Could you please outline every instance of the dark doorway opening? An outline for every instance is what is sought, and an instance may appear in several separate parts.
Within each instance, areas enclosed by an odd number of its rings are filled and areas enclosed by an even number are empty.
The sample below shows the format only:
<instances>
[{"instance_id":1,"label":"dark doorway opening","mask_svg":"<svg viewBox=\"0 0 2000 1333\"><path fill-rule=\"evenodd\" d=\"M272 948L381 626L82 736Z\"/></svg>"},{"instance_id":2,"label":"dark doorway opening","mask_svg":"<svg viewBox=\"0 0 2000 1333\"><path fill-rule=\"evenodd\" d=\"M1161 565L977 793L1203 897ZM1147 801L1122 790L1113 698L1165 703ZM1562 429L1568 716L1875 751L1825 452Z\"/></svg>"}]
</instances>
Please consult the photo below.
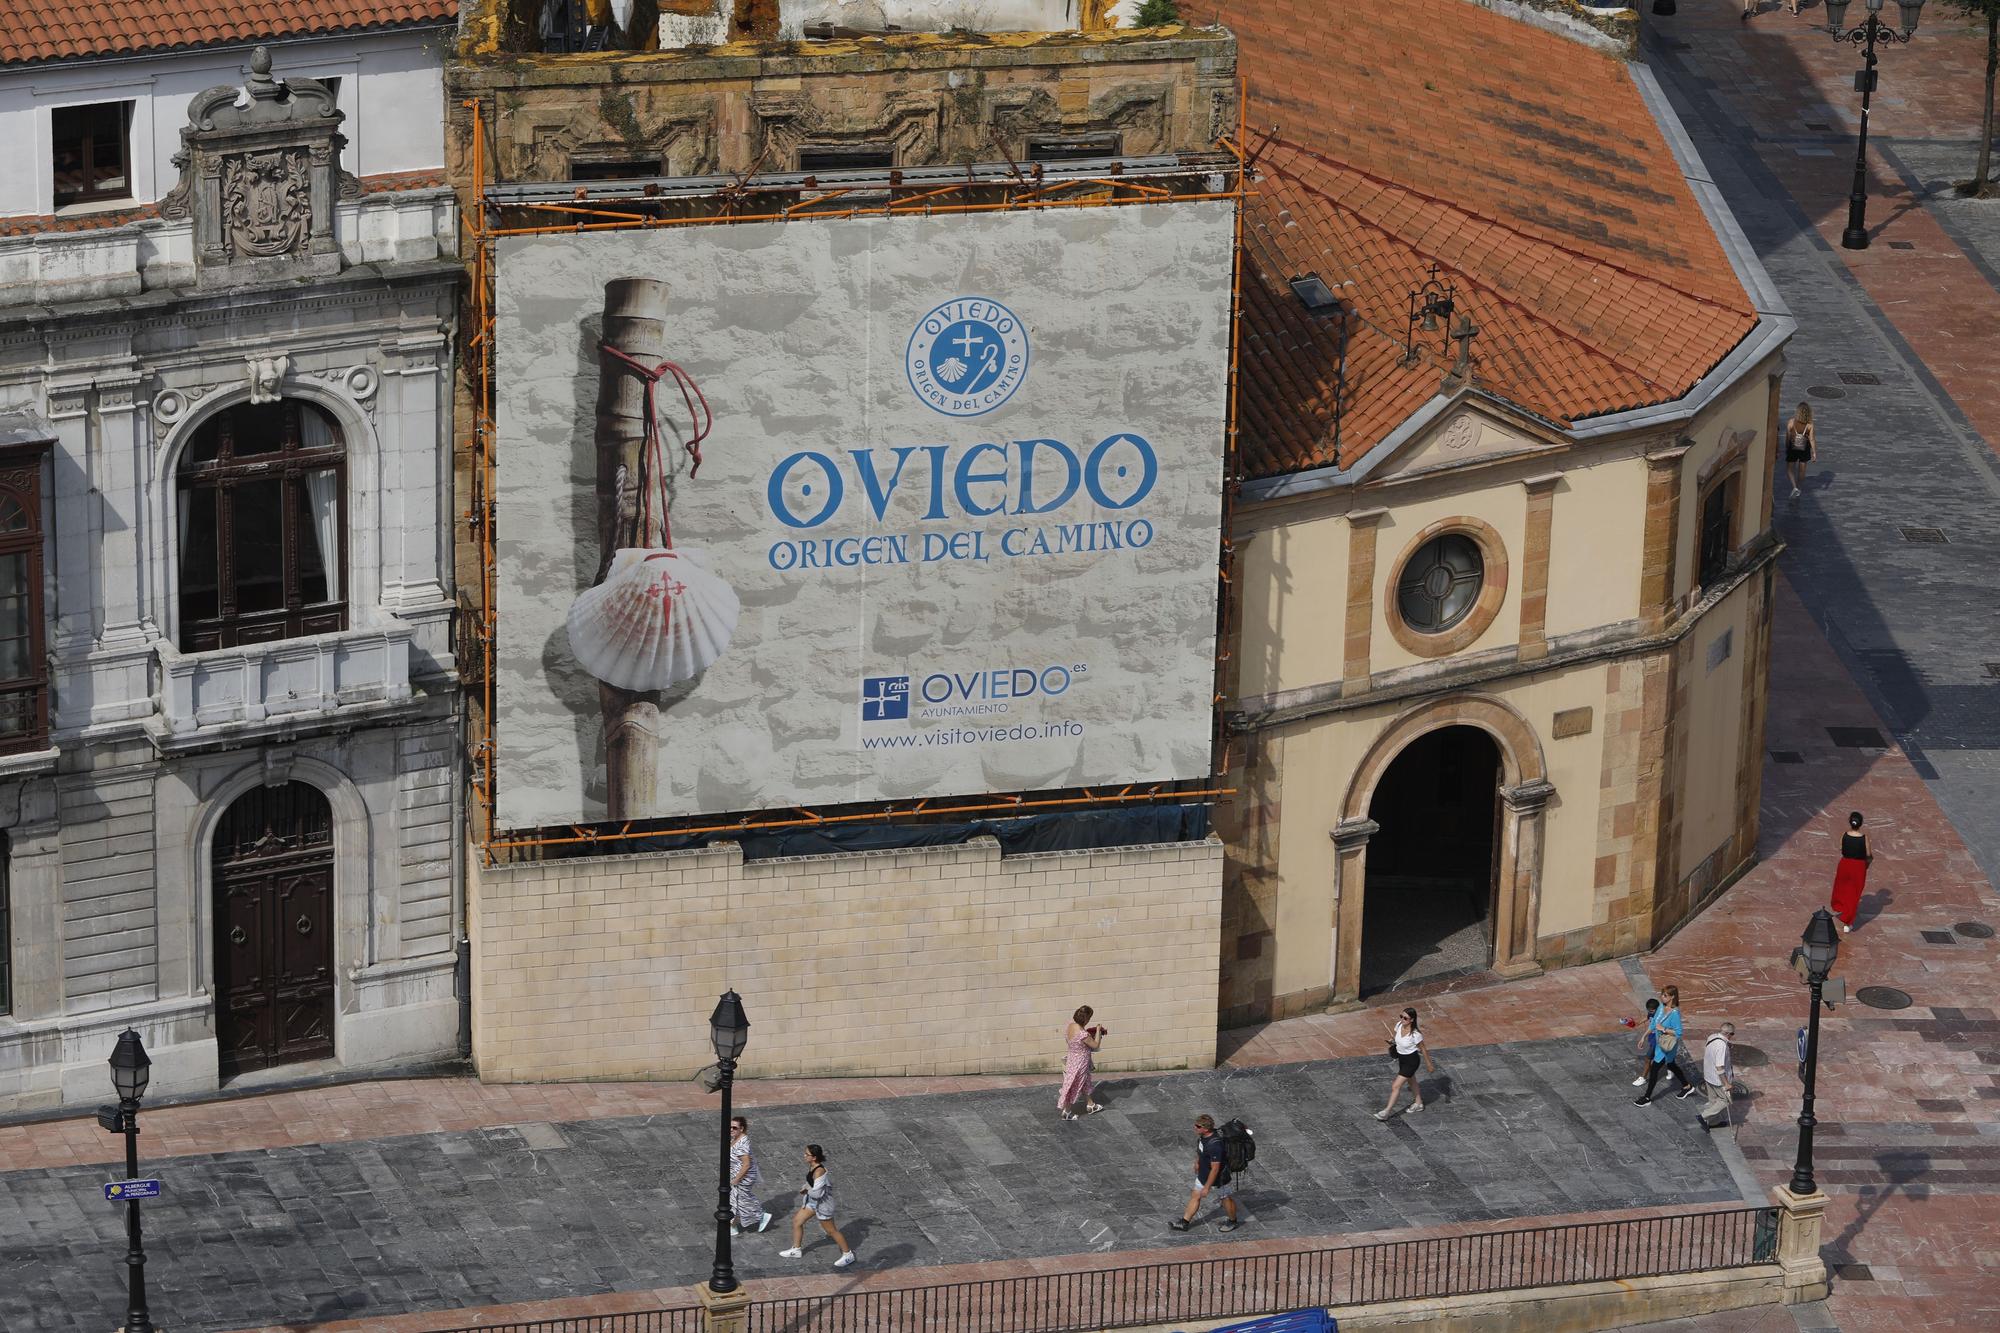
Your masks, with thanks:
<instances>
[{"instance_id":1,"label":"dark doorway opening","mask_svg":"<svg viewBox=\"0 0 2000 1333\"><path fill-rule=\"evenodd\" d=\"M1494 741L1478 727L1456 726L1429 733L1410 743L1390 764L1372 796L1368 817L1380 826L1368 843L1361 943L1360 992L1363 996L1389 988L1483 970L1491 965L1500 754Z\"/></svg>"},{"instance_id":2,"label":"dark doorway opening","mask_svg":"<svg viewBox=\"0 0 2000 1333\"><path fill-rule=\"evenodd\" d=\"M223 1078L271 1066L325 1058L334 1054L333 855L330 808L324 795L309 784L296 782L254 789L241 797L222 815L214 843L214 955L220 1073Z\"/></svg>"}]
</instances>

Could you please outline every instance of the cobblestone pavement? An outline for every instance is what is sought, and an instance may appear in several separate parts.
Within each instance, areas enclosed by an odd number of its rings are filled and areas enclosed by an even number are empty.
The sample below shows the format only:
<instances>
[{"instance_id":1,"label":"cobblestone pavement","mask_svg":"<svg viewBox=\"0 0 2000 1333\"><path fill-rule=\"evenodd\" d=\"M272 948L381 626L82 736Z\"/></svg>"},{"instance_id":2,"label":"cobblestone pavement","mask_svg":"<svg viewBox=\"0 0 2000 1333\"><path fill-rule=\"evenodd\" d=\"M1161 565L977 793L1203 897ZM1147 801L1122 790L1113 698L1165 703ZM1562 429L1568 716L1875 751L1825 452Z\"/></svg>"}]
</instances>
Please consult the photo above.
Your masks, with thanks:
<instances>
[{"instance_id":1,"label":"cobblestone pavement","mask_svg":"<svg viewBox=\"0 0 2000 1333\"><path fill-rule=\"evenodd\" d=\"M1823 6L1796 20L1774 7L1746 26L1733 0L1695 0L1648 32L1645 52L1704 159L1801 326L1788 354L1787 400L1813 402L1823 456L1796 502L1780 490L1776 516L1793 584L1992 881L2000 884L2000 615L1996 615L1991 571L2000 568L2000 462L1991 446L2000 439L2000 200L1962 200L1950 190L1974 165L1985 41L1941 5L1929 6L1915 43L1886 51L1871 123L1869 249L1842 249L1859 106L1850 81L1857 55L1809 25L1824 22ZM1773 688L1787 688L1780 663Z\"/></svg>"},{"instance_id":2,"label":"cobblestone pavement","mask_svg":"<svg viewBox=\"0 0 2000 1333\"><path fill-rule=\"evenodd\" d=\"M1187 1196L1194 1114L1239 1115L1259 1130L1260 1156L1240 1195L1250 1227L1261 1237L1335 1234L1667 1204L1728 1203L1737 1195L1725 1163L1688 1116L1629 1103L1627 1041L1622 1034L1442 1050L1425 1113L1377 1124L1388 1064L1380 1057L1113 1081L1102 1090L1108 1112L1070 1125L1057 1121L1048 1087L800 1105L757 1111L753 1123L772 1209L783 1218L804 1142L823 1143L830 1157L844 1231L871 1270L1171 1246L1167 1225ZM159 1167L166 1193L147 1213L155 1306L183 1333L240 1327L700 1281L711 1262L715 1111L524 1125L175 1159ZM72 1298L104 1278L120 1248L121 1215L97 1198L103 1167L24 1170L0 1176L0 1213L35 1239L9 1248L0 1271L0 1325L17 1333L98 1328L110 1311ZM829 1266L838 1251L817 1233L802 1264L778 1258L782 1226L737 1248L739 1271L752 1280Z\"/></svg>"}]
</instances>

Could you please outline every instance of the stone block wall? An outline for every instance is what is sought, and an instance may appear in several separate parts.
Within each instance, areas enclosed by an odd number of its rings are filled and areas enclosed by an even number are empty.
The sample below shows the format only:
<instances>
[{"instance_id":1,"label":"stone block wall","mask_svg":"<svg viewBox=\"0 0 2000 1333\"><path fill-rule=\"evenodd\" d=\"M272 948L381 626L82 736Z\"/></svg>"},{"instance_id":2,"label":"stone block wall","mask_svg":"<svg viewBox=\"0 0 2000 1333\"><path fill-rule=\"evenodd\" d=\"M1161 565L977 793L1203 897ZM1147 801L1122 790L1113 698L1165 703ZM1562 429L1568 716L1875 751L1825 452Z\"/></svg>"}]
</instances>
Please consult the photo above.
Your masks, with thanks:
<instances>
[{"instance_id":1,"label":"stone block wall","mask_svg":"<svg viewBox=\"0 0 2000 1333\"><path fill-rule=\"evenodd\" d=\"M1214 1064L1222 847L1218 840L1001 858L997 844L982 838L964 846L746 862L733 844L698 851L489 867L475 872L472 900L475 1059L486 1081L683 1078L713 1061L705 1023L719 993L733 986L742 996L753 1027L742 1071L747 1076L915 1075L1058 1070L1064 1023L1077 1005L1091 1003L1113 1031L1098 1060L1101 1069L1200 1068Z\"/></svg>"}]
</instances>

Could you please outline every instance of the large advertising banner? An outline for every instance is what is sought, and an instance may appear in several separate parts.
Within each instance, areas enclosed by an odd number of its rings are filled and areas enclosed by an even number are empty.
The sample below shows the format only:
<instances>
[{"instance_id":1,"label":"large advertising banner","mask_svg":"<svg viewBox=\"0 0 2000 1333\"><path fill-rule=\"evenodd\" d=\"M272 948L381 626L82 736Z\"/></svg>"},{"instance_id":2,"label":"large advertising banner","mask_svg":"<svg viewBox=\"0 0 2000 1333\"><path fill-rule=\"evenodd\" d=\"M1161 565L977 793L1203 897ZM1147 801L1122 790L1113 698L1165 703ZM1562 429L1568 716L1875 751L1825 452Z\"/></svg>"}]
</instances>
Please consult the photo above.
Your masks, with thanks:
<instances>
[{"instance_id":1,"label":"large advertising banner","mask_svg":"<svg viewBox=\"0 0 2000 1333\"><path fill-rule=\"evenodd\" d=\"M1234 203L1204 201L960 216L835 219L502 239L497 255L497 780L503 828L1202 777L1209 773L1218 546L1229 349Z\"/></svg>"}]
</instances>

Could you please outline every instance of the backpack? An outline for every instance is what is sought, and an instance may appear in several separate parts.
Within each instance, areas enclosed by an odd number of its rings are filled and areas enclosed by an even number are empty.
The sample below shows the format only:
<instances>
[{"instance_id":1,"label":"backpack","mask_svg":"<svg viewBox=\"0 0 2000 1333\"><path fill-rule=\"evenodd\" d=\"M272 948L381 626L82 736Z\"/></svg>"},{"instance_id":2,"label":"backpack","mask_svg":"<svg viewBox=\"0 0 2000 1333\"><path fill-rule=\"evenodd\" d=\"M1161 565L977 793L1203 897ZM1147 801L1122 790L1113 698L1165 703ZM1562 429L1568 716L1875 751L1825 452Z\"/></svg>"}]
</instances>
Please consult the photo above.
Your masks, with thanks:
<instances>
[{"instance_id":1,"label":"backpack","mask_svg":"<svg viewBox=\"0 0 2000 1333\"><path fill-rule=\"evenodd\" d=\"M1231 1119L1220 1127L1219 1134L1223 1145L1226 1164L1232 1176L1245 1171L1254 1160L1256 1153L1254 1134L1240 1119Z\"/></svg>"}]
</instances>

